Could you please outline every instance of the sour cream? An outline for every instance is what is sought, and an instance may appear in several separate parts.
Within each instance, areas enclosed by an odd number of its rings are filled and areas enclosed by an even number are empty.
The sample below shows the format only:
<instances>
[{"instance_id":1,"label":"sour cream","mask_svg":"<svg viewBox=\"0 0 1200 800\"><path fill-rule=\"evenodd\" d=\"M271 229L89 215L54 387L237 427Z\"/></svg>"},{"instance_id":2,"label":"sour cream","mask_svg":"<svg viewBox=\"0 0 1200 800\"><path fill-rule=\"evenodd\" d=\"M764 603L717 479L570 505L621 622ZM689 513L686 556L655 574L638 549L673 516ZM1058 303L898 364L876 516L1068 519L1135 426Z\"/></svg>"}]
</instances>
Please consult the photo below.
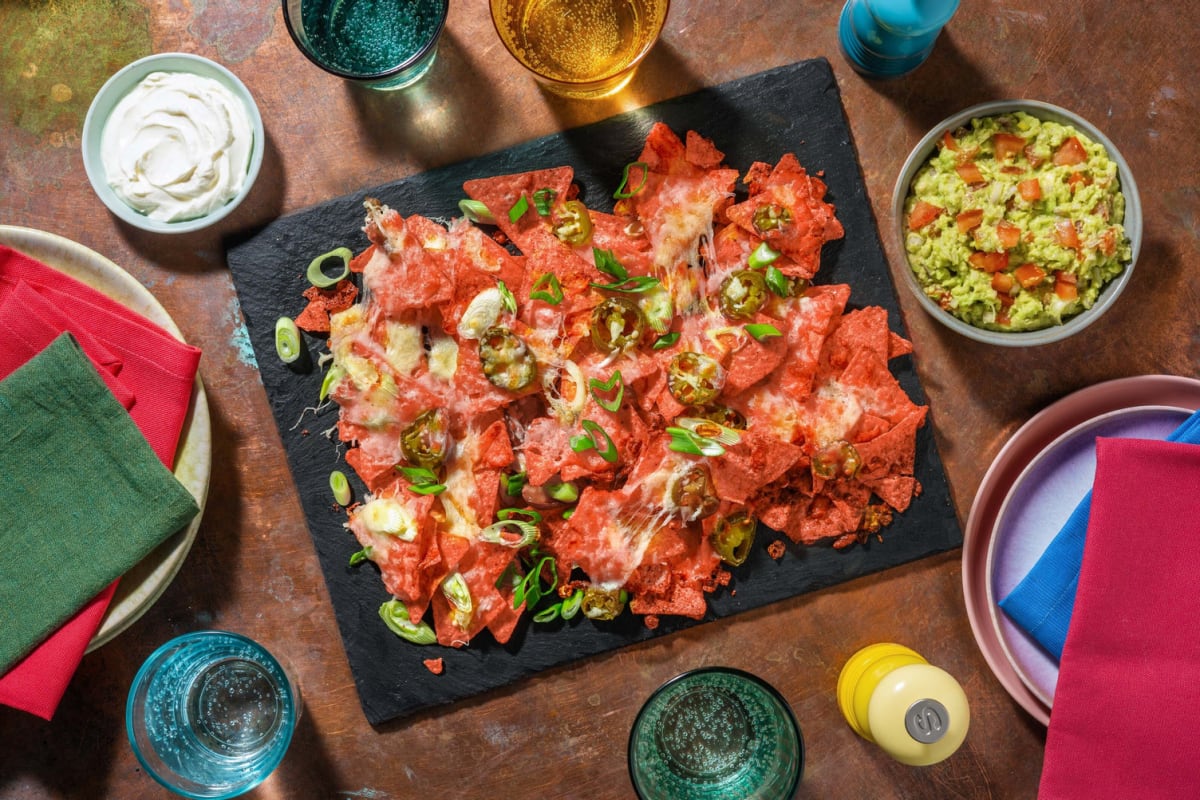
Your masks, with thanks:
<instances>
[{"instance_id":1,"label":"sour cream","mask_svg":"<svg viewBox=\"0 0 1200 800\"><path fill-rule=\"evenodd\" d=\"M201 217L230 202L240 191L246 178L254 138L250 118L243 102L221 83L213 79L185 72L154 72L146 78L118 102L104 125L101 140L101 156L108 184L125 203L155 220L173 222Z\"/></svg>"}]
</instances>

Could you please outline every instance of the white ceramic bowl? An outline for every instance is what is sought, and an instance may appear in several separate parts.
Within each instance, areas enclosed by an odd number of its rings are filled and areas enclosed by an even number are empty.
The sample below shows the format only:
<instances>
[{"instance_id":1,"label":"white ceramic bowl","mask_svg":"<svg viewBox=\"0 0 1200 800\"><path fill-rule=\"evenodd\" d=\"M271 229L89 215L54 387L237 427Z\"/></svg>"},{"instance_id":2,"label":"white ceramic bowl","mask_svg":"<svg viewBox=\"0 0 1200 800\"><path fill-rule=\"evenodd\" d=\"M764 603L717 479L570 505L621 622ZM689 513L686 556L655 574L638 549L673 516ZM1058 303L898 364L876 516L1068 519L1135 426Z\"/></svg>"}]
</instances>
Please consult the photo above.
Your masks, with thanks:
<instances>
[{"instance_id":1,"label":"white ceramic bowl","mask_svg":"<svg viewBox=\"0 0 1200 800\"><path fill-rule=\"evenodd\" d=\"M265 135L261 116L254 98L244 84L228 69L206 58L186 53L160 53L137 60L118 71L103 85L93 100L85 119L82 138L82 152L85 169L94 191L107 208L120 219L140 229L158 233L187 233L207 227L229 215L250 192L260 169L265 148ZM105 123L119 101L148 75L158 72L185 72L217 80L244 103L251 124L253 139L246 176L240 192L228 202L201 217L173 222L155 220L129 206L108 184L101 155L101 139Z\"/></svg>"},{"instance_id":2,"label":"white ceramic bowl","mask_svg":"<svg viewBox=\"0 0 1200 800\"><path fill-rule=\"evenodd\" d=\"M1056 342L1076 334L1097 320L1116 301L1130 279L1141 247L1143 217L1137 187L1127 162L1115 146L1100 130L1080 116L1057 106L1035 100L1001 100L973 106L951 116L936 125L920 140L903 165L893 192L892 234L905 258L902 274L905 283L924 308L937 320L951 329L974 340L1002 346L1023 347ZM908 263L905 245L907 232L904 217L904 206L913 179L934 153L944 132L969 125L972 119L998 115L1020 110L1037 118L1070 125L1104 147L1117 166L1120 185L1125 201L1124 229L1131 246L1131 257L1121 274L1105 286L1094 305L1061 324L1038 330L1009 332L989 330L973 326L943 309L924 292Z\"/></svg>"}]
</instances>

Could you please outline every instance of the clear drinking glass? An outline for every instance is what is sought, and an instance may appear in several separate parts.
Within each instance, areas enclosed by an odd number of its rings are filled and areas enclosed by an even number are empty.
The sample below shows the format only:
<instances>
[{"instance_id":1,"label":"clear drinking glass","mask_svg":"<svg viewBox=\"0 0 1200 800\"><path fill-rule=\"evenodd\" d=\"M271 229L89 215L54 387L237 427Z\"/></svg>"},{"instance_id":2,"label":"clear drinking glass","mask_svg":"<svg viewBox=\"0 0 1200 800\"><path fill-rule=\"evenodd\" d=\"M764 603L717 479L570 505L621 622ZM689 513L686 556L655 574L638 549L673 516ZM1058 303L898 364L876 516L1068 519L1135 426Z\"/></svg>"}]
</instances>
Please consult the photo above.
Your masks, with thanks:
<instances>
[{"instance_id":1,"label":"clear drinking glass","mask_svg":"<svg viewBox=\"0 0 1200 800\"><path fill-rule=\"evenodd\" d=\"M126 709L127 732L134 752L148 773L165 787L188 798L224 799L239 796L262 782L280 763L291 741L301 706L297 689L280 663L264 647L239 634L220 631L202 631L186 634L164 644L147 659L133 681Z\"/></svg>"},{"instance_id":2,"label":"clear drinking glass","mask_svg":"<svg viewBox=\"0 0 1200 800\"><path fill-rule=\"evenodd\" d=\"M669 9L669 0L490 0L491 15L496 29L506 49L550 91L566 97L583 99L603 97L615 93L628 84L638 66L659 38Z\"/></svg>"},{"instance_id":3,"label":"clear drinking glass","mask_svg":"<svg viewBox=\"0 0 1200 800\"><path fill-rule=\"evenodd\" d=\"M804 747L800 729L787 702L773 687L753 675L736 669L715 667L695 670L678 676L657 689L638 713L630 736L628 758L632 782L640 800L786 800L794 795L803 771Z\"/></svg>"},{"instance_id":4,"label":"clear drinking glass","mask_svg":"<svg viewBox=\"0 0 1200 800\"><path fill-rule=\"evenodd\" d=\"M372 89L395 90L410 86L426 74L433 65L448 9L448 0L283 0L282 7L286 26L295 44L308 59L329 73Z\"/></svg>"}]
</instances>

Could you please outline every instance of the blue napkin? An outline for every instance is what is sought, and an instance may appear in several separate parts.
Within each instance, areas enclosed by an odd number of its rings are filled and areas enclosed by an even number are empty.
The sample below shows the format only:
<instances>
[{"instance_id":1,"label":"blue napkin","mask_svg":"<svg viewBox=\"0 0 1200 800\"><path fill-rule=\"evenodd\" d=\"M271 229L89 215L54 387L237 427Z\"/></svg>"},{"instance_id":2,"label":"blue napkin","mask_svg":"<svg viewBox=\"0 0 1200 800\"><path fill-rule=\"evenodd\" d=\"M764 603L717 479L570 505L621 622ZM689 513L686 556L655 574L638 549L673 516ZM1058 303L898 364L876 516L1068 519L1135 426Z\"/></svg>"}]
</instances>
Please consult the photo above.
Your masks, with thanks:
<instances>
[{"instance_id":1,"label":"blue napkin","mask_svg":"<svg viewBox=\"0 0 1200 800\"><path fill-rule=\"evenodd\" d=\"M1074 604L1091 504L1090 489L1077 506L1030 571L999 604L1006 615L1058 660L1061 656ZM1167 437L1167 441L1200 444L1200 411L1197 411Z\"/></svg>"}]
</instances>

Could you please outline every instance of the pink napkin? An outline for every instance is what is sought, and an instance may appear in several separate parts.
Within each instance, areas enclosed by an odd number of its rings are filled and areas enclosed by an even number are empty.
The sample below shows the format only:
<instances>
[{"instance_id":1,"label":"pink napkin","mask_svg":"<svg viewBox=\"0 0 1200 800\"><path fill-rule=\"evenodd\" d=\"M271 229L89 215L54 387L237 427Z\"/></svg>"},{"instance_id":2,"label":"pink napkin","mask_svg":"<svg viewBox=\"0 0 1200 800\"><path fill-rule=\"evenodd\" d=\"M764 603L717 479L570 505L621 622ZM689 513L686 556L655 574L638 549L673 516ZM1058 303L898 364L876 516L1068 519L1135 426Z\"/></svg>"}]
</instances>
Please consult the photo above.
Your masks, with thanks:
<instances>
[{"instance_id":1,"label":"pink napkin","mask_svg":"<svg viewBox=\"0 0 1200 800\"><path fill-rule=\"evenodd\" d=\"M102 378L123 405L164 464L171 467L189 406L200 355L199 349L183 343L158 326L97 291L10 248L0 245L0 336L6 345L0 348L0 379L41 351L56 336L66 330L74 334ZM115 582L28 656L0 678L0 704L16 707L50 720L101 621L116 588Z\"/></svg>"},{"instance_id":2,"label":"pink napkin","mask_svg":"<svg viewBox=\"0 0 1200 800\"><path fill-rule=\"evenodd\" d=\"M1142 800L1193 799L1200 795L1200 738L1194 734L1200 703L1200 445L1161 441L1099 438L1091 510L1073 615L1067 634L1050 721L1039 794L1039 800L1092 800L1097 797L1136 797Z\"/></svg>"}]
</instances>

